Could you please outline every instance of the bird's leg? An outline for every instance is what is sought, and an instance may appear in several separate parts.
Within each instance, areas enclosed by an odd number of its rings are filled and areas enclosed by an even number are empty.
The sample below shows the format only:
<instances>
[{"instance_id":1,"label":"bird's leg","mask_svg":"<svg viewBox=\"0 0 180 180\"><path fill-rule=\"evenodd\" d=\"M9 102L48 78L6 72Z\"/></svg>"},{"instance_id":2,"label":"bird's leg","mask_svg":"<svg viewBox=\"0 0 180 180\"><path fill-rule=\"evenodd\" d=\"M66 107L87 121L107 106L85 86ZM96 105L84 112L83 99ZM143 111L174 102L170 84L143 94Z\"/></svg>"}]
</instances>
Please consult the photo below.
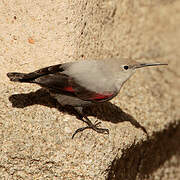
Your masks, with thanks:
<instances>
[{"instance_id":1,"label":"bird's leg","mask_svg":"<svg viewBox=\"0 0 180 180\"><path fill-rule=\"evenodd\" d=\"M74 108L76 112L79 117L79 119L86 123L88 126L83 127L76 130L72 136L72 140L76 134L85 130L86 129L92 129L99 133L104 133L109 134L109 130L104 128L98 128L98 125L102 122L97 122L97 120L94 124L84 115L83 115L82 111L82 107L76 107Z\"/></svg>"}]
</instances>

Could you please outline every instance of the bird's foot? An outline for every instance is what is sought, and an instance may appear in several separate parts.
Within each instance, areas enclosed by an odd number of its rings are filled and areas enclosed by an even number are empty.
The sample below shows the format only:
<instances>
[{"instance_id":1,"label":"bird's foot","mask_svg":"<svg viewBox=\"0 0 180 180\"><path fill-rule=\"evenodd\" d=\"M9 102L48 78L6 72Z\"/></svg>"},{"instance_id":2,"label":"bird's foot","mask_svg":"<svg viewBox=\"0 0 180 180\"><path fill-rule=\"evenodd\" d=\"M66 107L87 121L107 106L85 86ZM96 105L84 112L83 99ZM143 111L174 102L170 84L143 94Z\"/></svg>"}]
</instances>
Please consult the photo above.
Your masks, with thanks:
<instances>
[{"instance_id":1,"label":"bird's foot","mask_svg":"<svg viewBox=\"0 0 180 180\"><path fill-rule=\"evenodd\" d=\"M76 130L72 136L72 140L76 134L85 130L86 129L92 129L98 133L100 133L109 134L109 130L104 128L100 128L98 127L101 122L96 121L94 124L86 117L85 119L87 120L83 122L87 123L88 126L83 127Z\"/></svg>"}]
</instances>

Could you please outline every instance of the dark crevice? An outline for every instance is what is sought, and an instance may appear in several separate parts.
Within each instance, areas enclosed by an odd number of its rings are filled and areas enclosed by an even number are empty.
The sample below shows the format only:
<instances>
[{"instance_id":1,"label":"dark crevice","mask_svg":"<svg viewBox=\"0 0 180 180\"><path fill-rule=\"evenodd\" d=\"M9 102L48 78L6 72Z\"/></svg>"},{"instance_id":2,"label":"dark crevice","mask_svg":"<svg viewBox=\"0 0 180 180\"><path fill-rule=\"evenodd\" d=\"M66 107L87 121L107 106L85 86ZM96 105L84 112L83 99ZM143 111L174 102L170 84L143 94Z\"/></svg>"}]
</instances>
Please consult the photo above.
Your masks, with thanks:
<instances>
[{"instance_id":1,"label":"dark crevice","mask_svg":"<svg viewBox=\"0 0 180 180\"><path fill-rule=\"evenodd\" d=\"M179 157L180 159L180 124L177 125L172 125L170 126L166 129L164 131L155 133L151 138L144 142L135 145L133 144L130 148L126 149L123 151L123 155L119 158L116 157L108 171L108 173L107 180L136 180L138 175L138 179L143 179L147 178L154 172L159 168L174 155L176 155L178 159Z\"/></svg>"}]
</instances>

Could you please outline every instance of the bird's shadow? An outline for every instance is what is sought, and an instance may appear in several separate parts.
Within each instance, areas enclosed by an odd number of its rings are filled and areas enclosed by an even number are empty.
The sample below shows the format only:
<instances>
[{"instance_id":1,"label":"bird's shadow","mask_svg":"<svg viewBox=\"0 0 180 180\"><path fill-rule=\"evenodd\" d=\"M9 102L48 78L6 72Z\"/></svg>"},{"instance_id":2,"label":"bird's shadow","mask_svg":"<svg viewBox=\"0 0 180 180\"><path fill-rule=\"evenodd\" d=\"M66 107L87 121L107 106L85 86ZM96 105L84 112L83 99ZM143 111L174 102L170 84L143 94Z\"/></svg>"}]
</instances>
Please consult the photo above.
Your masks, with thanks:
<instances>
[{"instance_id":1,"label":"bird's shadow","mask_svg":"<svg viewBox=\"0 0 180 180\"><path fill-rule=\"evenodd\" d=\"M38 104L46 106L52 108L56 108L61 112L66 112L71 115L75 115L78 119L78 115L75 112L72 107L64 107L59 104L55 99L53 99L45 89L41 88L35 92L31 92L26 94L14 94L9 97L10 102L11 102L13 107L20 108L22 108L36 104ZM139 128L144 131L143 132L147 134L147 132L145 128L130 115L121 110L118 106L115 105L110 102L103 102L105 103L101 103L86 107L83 110L86 116L93 116L105 121L109 121L113 123L117 123L125 121L129 121L131 124L137 128Z\"/></svg>"}]
</instances>

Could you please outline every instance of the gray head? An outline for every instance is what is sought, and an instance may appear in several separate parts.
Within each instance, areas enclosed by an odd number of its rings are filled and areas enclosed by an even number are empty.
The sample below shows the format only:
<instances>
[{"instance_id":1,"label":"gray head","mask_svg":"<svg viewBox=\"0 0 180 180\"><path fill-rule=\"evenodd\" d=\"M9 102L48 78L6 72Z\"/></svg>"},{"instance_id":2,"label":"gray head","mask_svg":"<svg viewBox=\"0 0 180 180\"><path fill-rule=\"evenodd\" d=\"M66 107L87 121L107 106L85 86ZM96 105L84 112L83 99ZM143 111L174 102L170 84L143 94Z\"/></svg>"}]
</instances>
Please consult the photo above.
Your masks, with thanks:
<instances>
[{"instance_id":1,"label":"gray head","mask_svg":"<svg viewBox=\"0 0 180 180\"><path fill-rule=\"evenodd\" d=\"M150 66L156 66L165 65L169 65L165 63L141 63L133 60L129 60L123 59L125 60L119 60L118 64L120 64L120 71L118 73L118 79L121 83L122 84L130 78L134 73L137 69Z\"/></svg>"}]
</instances>

